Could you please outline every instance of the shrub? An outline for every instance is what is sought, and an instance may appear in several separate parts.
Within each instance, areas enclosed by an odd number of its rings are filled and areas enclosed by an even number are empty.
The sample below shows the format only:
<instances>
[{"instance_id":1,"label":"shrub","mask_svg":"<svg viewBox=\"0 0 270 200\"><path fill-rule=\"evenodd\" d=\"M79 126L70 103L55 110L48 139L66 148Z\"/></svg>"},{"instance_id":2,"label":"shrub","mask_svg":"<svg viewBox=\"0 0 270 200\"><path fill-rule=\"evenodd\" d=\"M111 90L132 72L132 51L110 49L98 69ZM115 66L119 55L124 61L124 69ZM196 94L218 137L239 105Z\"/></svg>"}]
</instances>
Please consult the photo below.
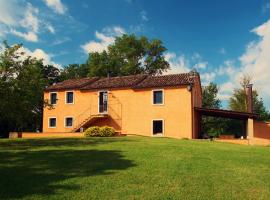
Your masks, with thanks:
<instances>
[{"instance_id":1,"label":"shrub","mask_svg":"<svg viewBox=\"0 0 270 200\"><path fill-rule=\"evenodd\" d=\"M95 137L100 136L100 128L97 126L92 126L94 127L90 127L85 131L84 135L87 137Z\"/></svg>"},{"instance_id":2,"label":"shrub","mask_svg":"<svg viewBox=\"0 0 270 200\"><path fill-rule=\"evenodd\" d=\"M101 127L95 126L88 128L84 133L85 137L110 137L115 135L115 131L112 127L106 126Z\"/></svg>"},{"instance_id":3,"label":"shrub","mask_svg":"<svg viewBox=\"0 0 270 200\"><path fill-rule=\"evenodd\" d=\"M110 137L115 135L115 131L112 127L106 126L104 126L100 128L100 136L103 137Z\"/></svg>"}]
</instances>

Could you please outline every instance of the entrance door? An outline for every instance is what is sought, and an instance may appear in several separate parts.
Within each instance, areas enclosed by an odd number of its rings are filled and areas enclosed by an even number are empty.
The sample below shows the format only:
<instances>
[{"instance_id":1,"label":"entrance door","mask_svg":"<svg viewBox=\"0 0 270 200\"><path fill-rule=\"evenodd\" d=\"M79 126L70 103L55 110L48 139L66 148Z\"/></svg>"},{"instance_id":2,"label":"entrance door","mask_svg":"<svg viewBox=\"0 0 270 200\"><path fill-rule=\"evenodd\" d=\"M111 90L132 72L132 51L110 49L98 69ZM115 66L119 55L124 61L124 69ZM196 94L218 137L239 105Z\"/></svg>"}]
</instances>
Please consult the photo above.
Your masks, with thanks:
<instances>
[{"instance_id":1,"label":"entrance door","mask_svg":"<svg viewBox=\"0 0 270 200\"><path fill-rule=\"evenodd\" d=\"M101 91L103 92L99 92L99 113L107 113L108 111L108 92L106 91Z\"/></svg>"}]
</instances>

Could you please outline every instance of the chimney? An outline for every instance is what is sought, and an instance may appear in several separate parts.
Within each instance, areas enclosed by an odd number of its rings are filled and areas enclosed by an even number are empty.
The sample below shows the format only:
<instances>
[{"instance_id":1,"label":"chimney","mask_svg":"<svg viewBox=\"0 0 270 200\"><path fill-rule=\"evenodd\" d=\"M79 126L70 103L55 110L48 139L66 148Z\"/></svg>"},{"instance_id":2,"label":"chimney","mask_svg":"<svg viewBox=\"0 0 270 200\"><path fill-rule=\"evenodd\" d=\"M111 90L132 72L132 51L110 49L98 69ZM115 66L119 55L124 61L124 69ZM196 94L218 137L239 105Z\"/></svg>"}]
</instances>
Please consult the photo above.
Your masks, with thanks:
<instances>
[{"instance_id":1,"label":"chimney","mask_svg":"<svg viewBox=\"0 0 270 200\"><path fill-rule=\"evenodd\" d=\"M246 90L247 106L247 110L249 113L253 113L253 104L252 89L253 84L252 86L252 84L248 84L247 86L246 84Z\"/></svg>"}]
</instances>

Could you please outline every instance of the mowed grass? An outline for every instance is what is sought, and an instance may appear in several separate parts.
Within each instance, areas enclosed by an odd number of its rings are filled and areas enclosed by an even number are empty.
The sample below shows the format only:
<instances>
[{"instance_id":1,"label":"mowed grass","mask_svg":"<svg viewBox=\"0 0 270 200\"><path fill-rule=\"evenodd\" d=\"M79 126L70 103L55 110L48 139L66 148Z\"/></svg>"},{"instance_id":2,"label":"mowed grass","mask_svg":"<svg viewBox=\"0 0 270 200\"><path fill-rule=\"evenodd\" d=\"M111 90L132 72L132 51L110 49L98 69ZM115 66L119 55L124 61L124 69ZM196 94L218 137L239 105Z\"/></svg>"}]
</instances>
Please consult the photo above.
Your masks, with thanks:
<instances>
[{"instance_id":1,"label":"mowed grass","mask_svg":"<svg viewBox=\"0 0 270 200\"><path fill-rule=\"evenodd\" d=\"M91 199L201 199L270 199L270 147L245 146L215 142L179 140L175 139L128 136L129 137L103 138L81 138L59 139L32 139L0 140L0 199Z\"/></svg>"}]
</instances>

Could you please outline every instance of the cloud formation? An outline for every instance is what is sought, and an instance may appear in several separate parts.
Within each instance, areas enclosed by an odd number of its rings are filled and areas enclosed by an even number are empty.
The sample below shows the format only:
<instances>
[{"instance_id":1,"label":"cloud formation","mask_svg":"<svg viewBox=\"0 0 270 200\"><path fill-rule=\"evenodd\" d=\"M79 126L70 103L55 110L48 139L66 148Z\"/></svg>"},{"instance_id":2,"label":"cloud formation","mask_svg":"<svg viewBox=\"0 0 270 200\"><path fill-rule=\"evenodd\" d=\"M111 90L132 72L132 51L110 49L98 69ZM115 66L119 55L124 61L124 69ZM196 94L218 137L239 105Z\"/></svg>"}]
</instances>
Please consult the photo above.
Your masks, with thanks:
<instances>
[{"instance_id":1,"label":"cloud formation","mask_svg":"<svg viewBox=\"0 0 270 200\"><path fill-rule=\"evenodd\" d=\"M219 98L223 100L228 100L233 93L233 89L240 86L239 82L242 76L246 74L251 76L254 87L256 89L259 91L259 95L269 104L270 100L270 72L269 74L270 66L270 58L269 54L270 50L270 20L261 25L253 29L252 32L258 36L258 39L250 42L246 47L245 51L239 58L240 66L236 66L235 62L233 60L229 60L225 61L223 65L217 70L217 76L222 77L227 76L227 81L220 85L220 91Z\"/></svg>"},{"instance_id":2,"label":"cloud formation","mask_svg":"<svg viewBox=\"0 0 270 200\"><path fill-rule=\"evenodd\" d=\"M32 51L30 49L23 47L22 47L17 51L21 52L25 52L24 58L27 58L25 57L30 56L34 58L43 60L43 63L46 65L52 65L60 69L63 67L59 64L53 61L52 60L53 55L51 54L46 53L44 50L40 49L39 48Z\"/></svg>"},{"instance_id":3,"label":"cloud formation","mask_svg":"<svg viewBox=\"0 0 270 200\"><path fill-rule=\"evenodd\" d=\"M40 14L39 9L35 7L30 3L26 3L25 1L11 0L7 1L3 0L0 0L0 35L12 34L19 37L23 38L25 40L33 42L37 42L39 38L37 37L40 32L40 27L45 27L43 28L50 31L48 32L55 33L54 27L43 19L40 19Z\"/></svg>"},{"instance_id":4,"label":"cloud formation","mask_svg":"<svg viewBox=\"0 0 270 200\"><path fill-rule=\"evenodd\" d=\"M62 0L44 0L44 1L48 7L52 9L55 13L60 14L64 14L66 13L68 9L67 9L66 5L65 5L60 1Z\"/></svg>"},{"instance_id":5,"label":"cloud formation","mask_svg":"<svg viewBox=\"0 0 270 200\"><path fill-rule=\"evenodd\" d=\"M105 50L107 50L107 47L115 41L115 37L118 36L119 36L125 33L125 31L122 27L118 26L113 26L115 27L110 27L104 28L101 32L97 31L95 32L95 36L96 40L92 40L82 45L81 46L81 47L84 51L86 54L95 52L99 52L99 53Z\"/></svg>"}]
</instances>

